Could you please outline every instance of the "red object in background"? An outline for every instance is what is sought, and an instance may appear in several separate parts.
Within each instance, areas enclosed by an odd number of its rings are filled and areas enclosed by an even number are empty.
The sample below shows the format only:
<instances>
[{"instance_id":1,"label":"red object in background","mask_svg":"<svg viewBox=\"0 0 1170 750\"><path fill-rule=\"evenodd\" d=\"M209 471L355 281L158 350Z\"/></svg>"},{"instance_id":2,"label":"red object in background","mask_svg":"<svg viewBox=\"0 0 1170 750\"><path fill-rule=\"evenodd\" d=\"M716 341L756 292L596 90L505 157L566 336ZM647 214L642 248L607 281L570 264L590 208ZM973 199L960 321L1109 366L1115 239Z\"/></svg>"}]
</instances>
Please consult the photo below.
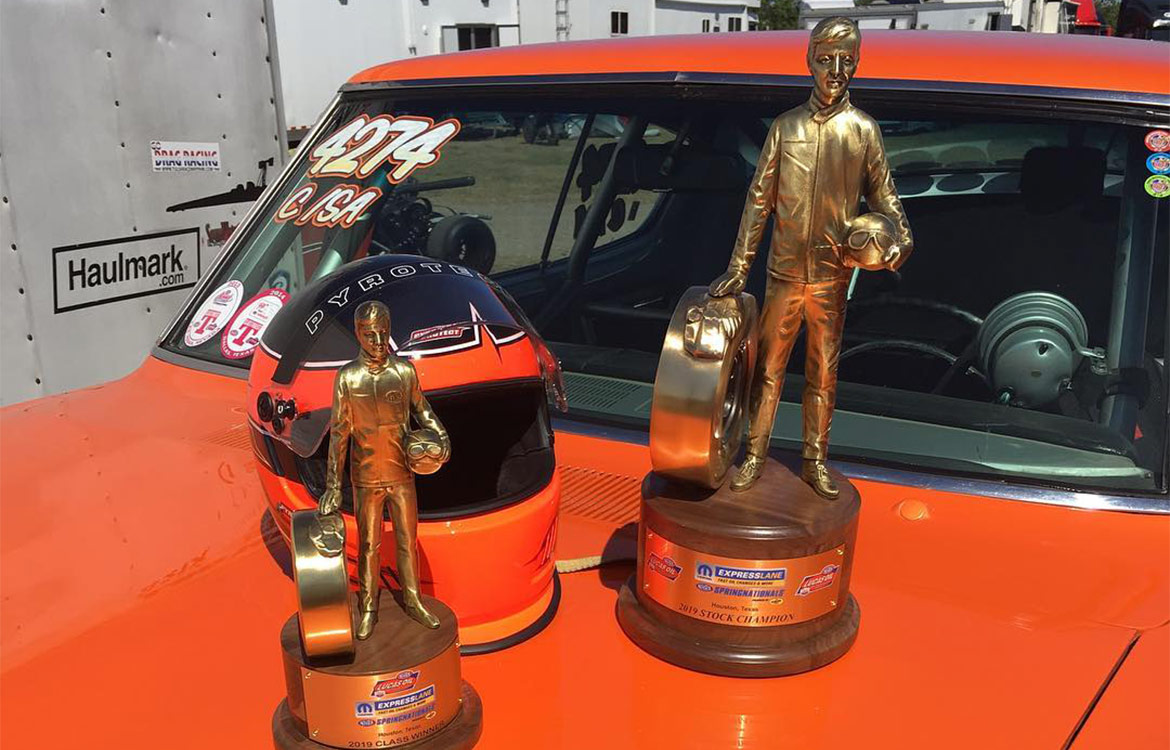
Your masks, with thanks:
<instances>
[{"instance_id":1,"label":"red object in background","mask_svg":"<svg viewBox=\"0 0 1170 750\"><path fill-rule=\"evenodd\" d=\"M1101 34L1103 28L1098 16L1093 0L1081 0L1077 5L1076 17L1074 25L1078 33L1089 34Z\"/></svg>"}]
</instances>

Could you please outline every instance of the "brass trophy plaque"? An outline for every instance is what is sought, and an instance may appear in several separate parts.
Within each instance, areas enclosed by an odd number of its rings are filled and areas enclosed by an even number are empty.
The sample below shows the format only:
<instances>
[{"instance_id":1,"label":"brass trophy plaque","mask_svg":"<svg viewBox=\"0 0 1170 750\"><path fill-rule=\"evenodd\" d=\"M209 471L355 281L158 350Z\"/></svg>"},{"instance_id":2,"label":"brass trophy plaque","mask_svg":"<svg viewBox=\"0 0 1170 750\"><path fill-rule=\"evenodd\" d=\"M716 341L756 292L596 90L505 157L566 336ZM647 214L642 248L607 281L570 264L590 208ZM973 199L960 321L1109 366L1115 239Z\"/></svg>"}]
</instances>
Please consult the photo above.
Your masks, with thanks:
<instances>
[{"instance_id":1,"label":"brass trophy plaque","mask_svg":"<svg viewBox=\"0 0 1170 750\"><path fill-rule=\"evenodd\" d=\"M617 613L622 628L634 642L657 657L691 669L732 676L778 676L819 668L842 656L855 641L861 612L849 586L861 498L851 483L826 464L850 277L860 270L898 269L912 251L912 236L889 170L877 122L850 104L847 89L860 58L860 31L849 18L828 18L811 31L807 59L814 86L809 101L776 117L763 144L726 273L705 288L693 287L682 296L669 326L659 364L651 412L650 451L653 470L643 482L637 571L620 591ZM776 411L790 355L803 325L806 331L801 456L786 465L768 454ZM768 251L766 292L761 312L744 288L769 218L773 227ZM729 468L747 420L746 457L734 472Z\"/></svg>"},{"instance_id":2,"label":"brass trophy plaque","mask_svg":"<svg viewBox=\"0 0 1170 750\"><path fill-rule=\"evenodd\" d=\"M451 455L450 439L422 392L412 364L390 352L390 313L383 303L367 300L355 310L355 330L360 348L360 357L339 369L335 382L326 483L318 510L293 513L291 528L299 611L284 624L281 635L287 695L273 716L273 736L277 748L471 748L482 730L482 706L473 688L461 679L457 619L448 606L420 592L416 536L418 515L413 475L437 472ZM342 515L342 474L349 468L359 545L357 594L350 595L345 556L346 523ZM399 590L392 598L381 593L383 514L388 505L393 524Z\"/></svg>"},{"instance_id":3,"label":"brass trophy plaque","mask_svg":"<svg viewBox=\"0 0 1170 750\"><path fill-rule=\"evenodd\" d=\"M274 739L278 748L442 748L470 748L477 742L482 726L482 707L475 691L461 677L455 614L437 600L424 595L420 598L440 621L439 629L430 629L409 617L400 603L387 595L380 600L379 621L370 638L358 642L353 659L312 660L304 652L295 615L286 622L281 635L287 694L273 718Z\"/></svg>"},{"instance_id":4,"label":"brass trophy plaque","mask_svg":"<svg viewBox=\"0 0 1170 750\"><path fill-rule=\"evenodd\" d=\"M645 564L639 573L641 591L660 605L695 619L742 627L763 627L804 622L829 613L836 607L840 589L841 558L846 554L844 546L802 558L765 560L724 557L690 550L649 531L645 535Z\"/></svg>"}]
</instances>

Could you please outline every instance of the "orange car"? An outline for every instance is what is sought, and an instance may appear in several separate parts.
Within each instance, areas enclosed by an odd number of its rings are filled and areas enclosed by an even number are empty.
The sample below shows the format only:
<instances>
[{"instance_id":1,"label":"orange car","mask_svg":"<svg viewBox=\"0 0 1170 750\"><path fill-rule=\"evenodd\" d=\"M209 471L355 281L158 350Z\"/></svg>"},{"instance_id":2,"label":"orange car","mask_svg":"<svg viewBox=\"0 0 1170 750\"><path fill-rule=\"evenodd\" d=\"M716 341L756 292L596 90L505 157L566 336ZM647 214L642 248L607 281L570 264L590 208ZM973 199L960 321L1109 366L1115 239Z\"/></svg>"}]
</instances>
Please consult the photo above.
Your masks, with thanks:
<instances>
[{"instance_id":1,"label":"orange car","mask_svg":"<svg viewBox=\"0 0 1170 750\"><path fill-rule=\"evenodd\" d=\"M832 457L859 488L863 503L852 587L864 613L855 647L818 671L777 679L732 679L689 672L649 657L624 636L613 613L619 585L631 574L640 481L648 470L647 427L651 388L666 321L681 293L724 269L757 155L771 118L808 97L804 32L665 37L520 47L400 61L355 75L249 215L140 370L119 382L4 408L0 520L0 745L6 747L271 747L271 714L285 693L276 633L296 606L278 506L282 491L311 508L310 461L266 481L246 378L273 314L309 285L362 258L407 252L486 272L519 303L564 365L569 413L553 417L559 504L555 533L560 605L541 597L514 622L496 614L485 642L508 630L526 635L463 659L463 673L484 699L483 748L683 748L882 747L1161 748L1170 743L1170 501L1167 496L1167 210L1150 156L1170 147L1170 86L1161 47L1131 40L996 33L867 32L852 100L878 119L916 242L914 258L898 272L861 275L851 291ZM513 506L494 508L501 532L461 546L462 526L440 516L423 522L419 539L453 537L422 574L433 592L437 567L460 569L464 586L495 585L484 553L509 534ZM801 357L794 357L772 445L781 453L797 445ZM543 554L537 533L505 549L516 561ZM761 295L764 269L755 268L747 289Z\"/></svg>"}]
</instances>

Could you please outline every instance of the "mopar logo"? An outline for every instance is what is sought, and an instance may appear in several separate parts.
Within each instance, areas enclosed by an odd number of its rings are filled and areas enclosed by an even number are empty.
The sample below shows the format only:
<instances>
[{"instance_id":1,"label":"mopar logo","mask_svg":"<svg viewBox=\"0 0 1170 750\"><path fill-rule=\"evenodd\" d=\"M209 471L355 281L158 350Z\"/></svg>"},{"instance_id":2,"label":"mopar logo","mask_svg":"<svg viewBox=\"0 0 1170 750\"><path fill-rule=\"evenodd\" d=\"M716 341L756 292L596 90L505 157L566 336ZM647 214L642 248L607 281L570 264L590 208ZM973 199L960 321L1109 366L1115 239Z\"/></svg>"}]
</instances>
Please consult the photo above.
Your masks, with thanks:
<instances>
[{"instance_id":1,"label":"mopar logo","mask_svg":"<svg viewBox=\"0 0 1170 750\"><path fill-rule=\"evenodd\" d=\"M698 563L696 570L696 577L702 579L711 579L714 573L712 566L705 563Z\"/></svg>"},{"instance_id":2,"label":"mopar logo","mask_svg":"<svg viewBox=\"0 0 1170 750\"><path fill-rule=\"evenodd\" d=\"M355 716L362 717L374 715L374 705L368 702L360 702L356 704L355 711Z\"/></svg>"}]
</instances>

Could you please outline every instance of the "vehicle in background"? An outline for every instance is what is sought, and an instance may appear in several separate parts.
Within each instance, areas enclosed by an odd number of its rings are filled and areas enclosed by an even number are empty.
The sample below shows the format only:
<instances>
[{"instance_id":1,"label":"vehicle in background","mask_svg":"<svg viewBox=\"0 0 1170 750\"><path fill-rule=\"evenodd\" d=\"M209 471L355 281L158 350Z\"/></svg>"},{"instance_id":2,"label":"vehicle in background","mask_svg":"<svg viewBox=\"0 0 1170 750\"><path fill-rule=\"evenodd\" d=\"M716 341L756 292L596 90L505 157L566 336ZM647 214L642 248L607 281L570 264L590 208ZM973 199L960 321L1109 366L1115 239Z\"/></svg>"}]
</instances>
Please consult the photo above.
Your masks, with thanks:
<instances>
[{"instance_id":1,"label":"vehicle in background","mask_svg":"<svg viewBox=\"0 0 1170 750\"><path fill-rule=\"evenodd\" d=\"M1118 36L1140 39L1148 39L1164 41L1170 41L1170 3L1165 0L1122 0L1121 7L1118 13L1117 28L1116 32Z\"/></svg>"}]
</instances>

